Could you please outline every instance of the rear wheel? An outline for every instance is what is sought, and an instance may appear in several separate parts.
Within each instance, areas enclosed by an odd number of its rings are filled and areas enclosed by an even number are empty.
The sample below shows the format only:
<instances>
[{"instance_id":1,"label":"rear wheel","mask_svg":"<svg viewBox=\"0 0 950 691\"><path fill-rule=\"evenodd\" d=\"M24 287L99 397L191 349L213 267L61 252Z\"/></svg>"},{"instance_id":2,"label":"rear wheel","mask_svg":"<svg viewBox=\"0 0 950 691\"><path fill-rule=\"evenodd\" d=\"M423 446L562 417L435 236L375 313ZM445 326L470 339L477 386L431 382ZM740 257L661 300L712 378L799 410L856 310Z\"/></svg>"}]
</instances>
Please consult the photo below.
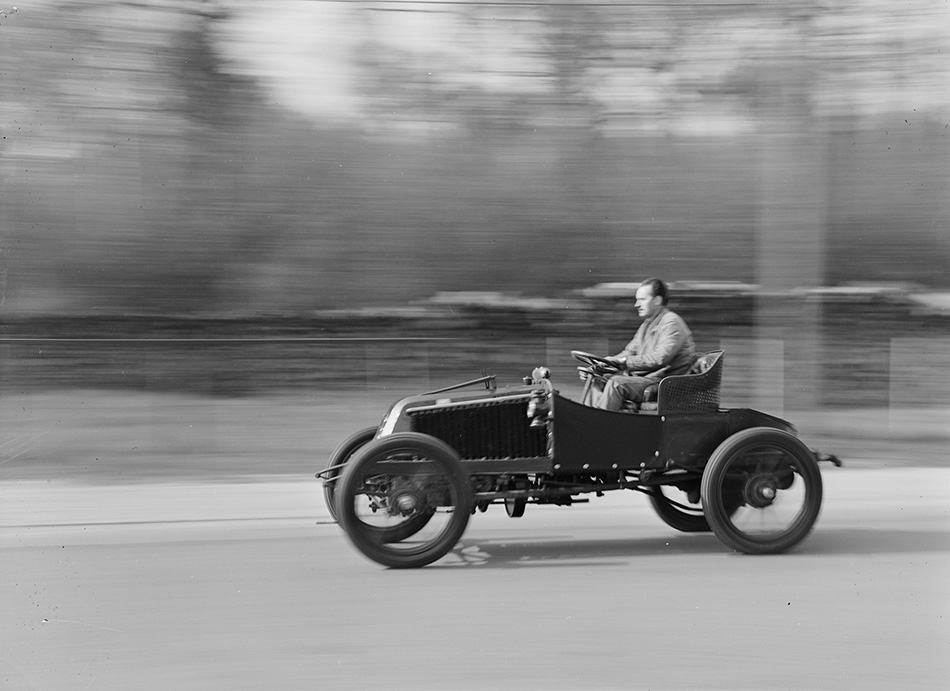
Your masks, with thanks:
<instances>
[{"instance_id":1,"label":"rear wheel","mask_svg":"<svg viewBox=\"0 0 950 691\"><path fill-rule=\"evenodd\" d=\"M467 525L473 501L469 479L455 451L439 439L416 433L400 433L372 441L356 452L346 465L336 493L337 513L341 525L356 548L369 558L390 568L409 568L425 566L439 559L451 550L461 537Z\"/></svg>"},{"instance_id":2,"label":"rear wheel","mask_svg":"<svg viewBox=\"0 0 950 691\"><path fill-rule=\"evenodd\" d=\"M709 532L711 529L700 504L690 506L687 494L673 486L665 485L660 485L654 487L649 495L651 503L658 516L668 525L676 530L683 532Z\"/></svg>"},{"instance_id":3,"label":"rear wheel","mask_svg":"<svg viewBox=\"0 0 950 691\"><path fill-rule=\"evenodd\" d=\"M669 526L682 532L710 532L711 528L705 514L702 503L693 503L689 498L690 493L672 485L659 485L654 487L650 497L651 503L658 516ZM726 499L726 508L731 516L743 501L736 493L732 493ZM698 481L693 491L699 493Z\"/></svg>"},{"instance_id":4,"label":"rear wheel","mask_svg":"<svg viewBox=\"0 0 950 691\"><path fill-rule=\"evenodd\" d=\"M722 542L738 551L753 554L781 553L797 545L811 530L819 514L822 497L822 482L816 459L809 449L795 436L784 431L768 428L751 428L735 434L724 441L711 456L703 474L701 492L706 517L713 531ZM739 500L739 507L730 512L737 496Z\"/></svg>"}]
</instances>

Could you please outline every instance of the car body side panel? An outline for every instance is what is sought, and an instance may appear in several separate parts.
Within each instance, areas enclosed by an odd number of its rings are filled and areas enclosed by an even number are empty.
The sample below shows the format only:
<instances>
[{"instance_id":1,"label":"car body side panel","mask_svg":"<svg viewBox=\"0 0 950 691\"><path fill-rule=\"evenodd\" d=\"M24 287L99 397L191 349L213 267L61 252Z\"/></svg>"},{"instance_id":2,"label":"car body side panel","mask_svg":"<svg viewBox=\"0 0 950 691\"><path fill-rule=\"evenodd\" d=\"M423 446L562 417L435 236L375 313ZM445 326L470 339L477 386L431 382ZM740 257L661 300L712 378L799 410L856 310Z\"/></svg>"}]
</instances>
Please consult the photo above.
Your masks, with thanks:
<instances>
[{"instance_id":1,"label":"car body side panel","mask_svg":"<svg viewBox=\"0 0 950 691\"><path fill-rule=\"evenodd\" d=\"M753 427L769 427L795 433L794 426L782 419L753 409L729 409L711 413L670 414L660 417L663 422L659 454L656 459L647 462L646 468L659 470L677 467L701 470L717 447L729 437L742 430Z\"/></svg>"},{"instance_id":2,"label":"car body side panel","mask_svg":"<svg viewBox=\"0 0 950 691\"><path fill-rule=\"evenodd\" d=\"M556 470L586 472L616 469L637 469L654 458L659 446L662 424L658 416L605 411L580 404L555 394L553 405L553 462Z\"/></svg>"},{"instance_id":3,"label":"car body side panel","mask_svg":"<svg viewBox=\"0 0 950 691\"><path fill-rule=\"evenodd\" d=\"M469 472L496 473L521 472L565 472L590 473L619 470L667 471L676 468L700 471L716 448L732 434L751 427L770 427L795 433L794 426L782 419L751 409L725 409L714 412L655 415L605 411L578 403L555 392L549 393L551 417L538 427L532 427L527 410L529 399L539 392L533 387L521 387L497 392L466 392L447 396L425 395L403 399L391 408L377 436L410 430L427 434L443 440L457 451Z\"/></svg>"},{"instance_id":4,"label":"car body side panel","mask_svg":"<svg viewBox=\"0 0 950 691\"><path fill-rule=\"evenodd\" d=\"M661 417L662 431L659 455L647 463L647 468L660 469L672 467L701 468L715 450L731 433L729 417L725 412L673 414Z\"/></svg>"}]
</instances>

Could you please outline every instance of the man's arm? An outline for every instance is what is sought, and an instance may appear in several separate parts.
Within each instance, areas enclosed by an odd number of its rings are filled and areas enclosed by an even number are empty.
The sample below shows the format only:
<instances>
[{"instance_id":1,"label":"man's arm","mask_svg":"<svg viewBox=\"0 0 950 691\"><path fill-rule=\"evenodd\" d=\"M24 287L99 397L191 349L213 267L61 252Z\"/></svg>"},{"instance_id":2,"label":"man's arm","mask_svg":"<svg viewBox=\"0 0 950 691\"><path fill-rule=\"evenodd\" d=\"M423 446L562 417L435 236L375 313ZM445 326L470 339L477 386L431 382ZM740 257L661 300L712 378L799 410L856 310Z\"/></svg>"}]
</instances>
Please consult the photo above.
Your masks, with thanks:
<instances>
[{"instance_id":1,"label":"man's arm","mask_svg":"<svg viewBox=\"0 0 950 691\"><path fill-rule=\"evenodd\" d=\"M628 358L636 356L638 352L642 349L643 342L646 331L646 324L642 323L631 341L627 343L623 350L619 353L613 356L606 358L616 362L620 365L624 365Z\"/></svg>"}]
</instances>

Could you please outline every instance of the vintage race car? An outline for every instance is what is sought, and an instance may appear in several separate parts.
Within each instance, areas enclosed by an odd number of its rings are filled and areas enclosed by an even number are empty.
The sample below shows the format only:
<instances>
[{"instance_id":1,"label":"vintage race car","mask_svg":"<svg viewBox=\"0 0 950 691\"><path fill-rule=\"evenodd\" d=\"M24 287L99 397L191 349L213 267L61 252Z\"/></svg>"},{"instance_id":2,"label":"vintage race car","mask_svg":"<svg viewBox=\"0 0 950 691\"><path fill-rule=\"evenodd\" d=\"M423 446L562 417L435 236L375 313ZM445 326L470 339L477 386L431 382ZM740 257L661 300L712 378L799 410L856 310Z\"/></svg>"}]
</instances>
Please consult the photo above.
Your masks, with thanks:
<instances>
[{"instance_id":1,"label":"vintage race car","mask_svg":"<svg viewBox=\"0 0 950 691\"><path fill-rule=\"evenodd\" d=\"M689 374L666 377L658 384L655 401L643 403L637 411L614 412L597 409L581 401L570 400L553 387L547 368L540 367L518 385L500 388L492 375L395 402L377 426L357 432L337 447L321 477L328 508L357 549L374 561L392 568L422 567L441 558L458 543L472 514L502 504L510 517L521 517L529 504L570 505L610 490L633 490L646 494L659 517L674 529L687 532L711 531L727 546L742 553L781 553L800 543L812 529L820 510L823 492L819 461L841 462L833 456L820 454L802 443L790 422L752 409L721 409L720 402L723 352L702 354ZM611 374L614 363L580 351L572 351L588 381Z\"/></svg>"}]
</instances>

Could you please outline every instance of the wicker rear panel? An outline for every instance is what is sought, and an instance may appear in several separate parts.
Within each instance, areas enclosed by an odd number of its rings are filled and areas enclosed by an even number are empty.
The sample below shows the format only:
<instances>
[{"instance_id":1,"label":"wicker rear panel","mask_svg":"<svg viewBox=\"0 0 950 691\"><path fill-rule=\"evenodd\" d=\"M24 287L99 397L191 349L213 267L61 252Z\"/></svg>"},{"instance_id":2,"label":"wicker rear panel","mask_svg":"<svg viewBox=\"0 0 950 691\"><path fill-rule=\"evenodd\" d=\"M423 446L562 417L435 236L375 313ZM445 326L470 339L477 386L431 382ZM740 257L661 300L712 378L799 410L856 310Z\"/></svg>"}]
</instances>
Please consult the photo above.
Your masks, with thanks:
<instances>
[{"instance_id":1,"label":"wicker rear panel","mask_svg":"<svg viewBox=\"0 0 950 691\"><path fill-rule=\"evenodd\" d=\"M431 410L409 411L412 431L428 434L444 441L454 448L464 460L477 460L482 459L501 460L517 458L542 458L547 456L547 432L545 428L531 428L527 413L527 398L514 401L490 402L447 407Z\"/></svg>"},{"instance_id":2,"label":"wicker rear panel","mask_svg":"<svg viewBox=\"0 0 950 691\"><path fill-rule=\"evenodd\" d=\"M719 409L720 401L723 358L719 356L708 371L700 374L670 376L662 380L659 388L658 409L660 414L703 412L714 412Z\"/></svg>"}]
</instances>

